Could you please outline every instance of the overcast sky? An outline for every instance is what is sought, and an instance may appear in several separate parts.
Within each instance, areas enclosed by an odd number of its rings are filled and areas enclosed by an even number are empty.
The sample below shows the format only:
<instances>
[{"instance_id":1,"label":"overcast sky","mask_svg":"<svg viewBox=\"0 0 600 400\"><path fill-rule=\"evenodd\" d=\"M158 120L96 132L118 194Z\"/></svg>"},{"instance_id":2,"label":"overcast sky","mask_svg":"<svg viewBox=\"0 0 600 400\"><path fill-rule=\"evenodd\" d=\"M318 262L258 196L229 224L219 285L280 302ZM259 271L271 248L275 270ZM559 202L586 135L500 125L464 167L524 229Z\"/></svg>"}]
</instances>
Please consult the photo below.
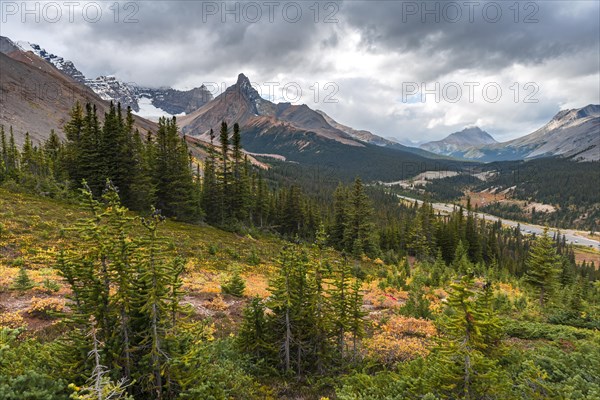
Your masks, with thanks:
<instances>
[{"instance_id":1,"label":"overcast sky","mask_svg":"<svg viewBox=\"0 0 600 400\"><path fill-rule=\"evenodd\" d=\"M598 1L547 1L509 2L463 1L452 2L368 1L308 2L268 1L244 2L144 1L119 3L118 12L114 2L28 2L26 11L22 2L1 1L1 34L15 40L23 40L39 44L50 52L71 60L86 76L113 75L124 81L146 86L168 86L185 89L213 82L223 86L235 83L239 72L245 73L265 97L277 101L291 101L324 110L338 122L408 143L439 139L453 132L475 124L502 141L524 135L543 125L559 110L600 103L600 10ZM209 86L218 95L216 85Z\"/></svg>"}]
</instances>

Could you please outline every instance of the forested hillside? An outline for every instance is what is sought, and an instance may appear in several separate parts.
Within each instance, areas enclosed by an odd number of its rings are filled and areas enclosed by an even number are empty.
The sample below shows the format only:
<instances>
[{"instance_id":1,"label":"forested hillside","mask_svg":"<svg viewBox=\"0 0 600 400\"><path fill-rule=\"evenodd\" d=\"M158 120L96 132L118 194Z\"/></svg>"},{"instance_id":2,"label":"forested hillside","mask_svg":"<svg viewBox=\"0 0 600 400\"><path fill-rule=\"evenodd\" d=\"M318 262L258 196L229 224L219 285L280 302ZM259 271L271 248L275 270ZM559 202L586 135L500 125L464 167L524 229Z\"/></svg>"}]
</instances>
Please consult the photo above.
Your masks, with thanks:
<instances>
[{"instance_id":1,"label":"forested hillside","mask_svg":"<svg viewBox=\"0 0 600 400\"><path fill-rule=\"evenodd\" d=\"M567 229L578 229L596 232L600 223L600 162L582 162L561 158L542 158L525 161L496 162L484 165L475 165L466 169L455 176L432 180L423 185L416 185L416 194L422 197L426 195L433 200L444 202L457 202L471 195L476 196L480 194L490 195L487 204L480 205L480 210L503 218ZM526 206L530 203L540 205L539 209ZM545 204L551 206L551 212L543 208Z\"/></svg>"},{"instance_id":2,"label":"forested hillside","mask_svg":"<svg viewBox=\"0 0 600 400\"><path fill-rule=\"evenodd\" d=\"M360 177L342 179L325 171L275 163L266 170L253 166L243 152L240 127L222 122L219 132L212 132L206 160L195 159L179 133L176 119L161 119L156 132L136 132L130 113L112 105L100 123L93 105L76 106L66 127L67 142L61 143L55 134L39 145L27 139L22 149L16 147L10 126L0 136L0 398L13 399L414 399L596 398L600 392L600 377L595 371L600 359L600 295L598 263L582 258L559 236L523 236L519 230L478 219L469 206L446 215L436 214L430 204L406 204L376 187L366 186Z\"/></svg>"}]
</instances>

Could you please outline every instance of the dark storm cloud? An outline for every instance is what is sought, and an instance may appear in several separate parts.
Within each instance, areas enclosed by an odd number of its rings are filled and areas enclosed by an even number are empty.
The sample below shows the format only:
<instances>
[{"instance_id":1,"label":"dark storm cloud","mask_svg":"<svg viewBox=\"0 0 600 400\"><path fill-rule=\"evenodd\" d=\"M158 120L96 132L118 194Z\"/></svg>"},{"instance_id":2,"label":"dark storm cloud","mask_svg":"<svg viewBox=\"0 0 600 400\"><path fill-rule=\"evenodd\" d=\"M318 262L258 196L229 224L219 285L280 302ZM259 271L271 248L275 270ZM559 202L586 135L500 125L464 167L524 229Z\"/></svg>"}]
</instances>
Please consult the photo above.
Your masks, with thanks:
<instances>
[{"instance_id":1,"label":"dark storm cloud","mask_svg":"<svg viewBox=\"0 0 600 400\"><path fill-rule=\"evenodd\" d=\"M337 40L333 25L315 21L314 2L308 3L285 1L242 1L141 1L133 3L139 6L132 18L138 22L126 23L122 21L133 9L122 9L127 2L120 2L119 24L114 22L113 2L100 2L104 16L97 22L91 23L76 17L72 24L64 18L57 23L33 23L21 24L19 13L8 20L7 26L21 32L21 36L14 38L37 42L49 50L57 52L63 49L61 54L73 61L91 76L110 73L126 74L123 79L138 80L143 84L172 85L188 74L211 74L218 70L234 77L242 70L248 69L266 74L297 70L305 63L307 55L323 41L328 47L335 47ZM314 68L321 68L313 63Z\"/></svg>"},{"instance_id":2,"label":"dark storm cloud","mask_svg":"<svg viewBox=\"0 0 600 400\"><path fill-rule=\"evenodd\" d=\"M192 73L210 74L217 70L236 76L238 72L247 68L267 74L293 70L301 66L314 45L320 41L322 36L330 35L327 44L335 46L335 35L332 31L333 27L315 23L306 4L301 5L302 18L297 18L295 6L284 8L289 2L280 2L279 5L264 6L262 1L253 3L261 6L258 15L255 8L247 8L248 2L202 2L184 1L180 2L141 2L137 18L140 22L132 24L114 24L109 19L97 24L90 24L81 40L109 42L117 49L121 46L127 46L127 51L114 54L117 59L109 61L116 66L131 61L131 56L141 52L149 59L145 67L153 76L143 77L144 69L136 68L137 79L146 81L160 74L167 79ZM161 51L167 51L169 59L161 58ZM175 82L162 81L163 85Z\"/></svg>"},{"instance_id":3,"label":"dark storm cloud","mask_svg":"<svg viewBox=\"0 0 600 400\"><path fill-rule=\"evenodd\" d=\"M599 3L595 1L564 2L556 1L519 2L509 1L458 1L454 2L438 1L348 1L343 4L342 12L344 20L361 32L364 48L371 52L383 52L414 53L420 57L432 59L431 68L423 72L423 79L433 79L453 71L466 68L475 69L498 70L515 63L534 64L565 55L575 55L581 51L591 51L597 53L599 48ZM599 69L597 64L588 66L587 72Z\"/></svg>"},{"instance_id":4,"label":"dark storm cloud","mask_svg":"<svg viewBox=\"0 0 600 400\"><path fill-rule=\"evenodd\" d=\"M568 2L548 1L544 2L434 1L369 1L321 2L315 15L315 2L213 1L144 1L135 3L140 7L133 17L138 23L114 23L109 2L101 3L104 8L104 16L98 23L87 23L80 18L73 23L46 24L43 29L53 31L54 39L69 43L69 57L98 73L103 69L124 70L123 65L131 62L131 58L148 58L145 69L164 76L200 72L208 73L225 68L227 60L235 60L237 65L232 71L244 66L266 74L301 69L308 55L319 58L318 51L334 51L345 39L348 30L357 30L361 36L361 44L357 51L404 54L431 61L427 69L420 72L419 80L431 80L460 69L478 69L496 71L515 63L534 64L565 55L575 55L582 51L598 51L599 2L593 1ZM94 48L113 49L103 62L87 66L86 60L97 60L91 53ZM580 69L583 74L599 69L597 63L581 65ZM295 21L296 5L301 5L302 17ZM328 67L312 61L310 68L322 69ZM128 9L119 11L121 21L130 13ZM152 59L153 48L159 57L168 55L168 59ZM327 16L338 23L325 23Z\"/></svg>"}]
</instances>

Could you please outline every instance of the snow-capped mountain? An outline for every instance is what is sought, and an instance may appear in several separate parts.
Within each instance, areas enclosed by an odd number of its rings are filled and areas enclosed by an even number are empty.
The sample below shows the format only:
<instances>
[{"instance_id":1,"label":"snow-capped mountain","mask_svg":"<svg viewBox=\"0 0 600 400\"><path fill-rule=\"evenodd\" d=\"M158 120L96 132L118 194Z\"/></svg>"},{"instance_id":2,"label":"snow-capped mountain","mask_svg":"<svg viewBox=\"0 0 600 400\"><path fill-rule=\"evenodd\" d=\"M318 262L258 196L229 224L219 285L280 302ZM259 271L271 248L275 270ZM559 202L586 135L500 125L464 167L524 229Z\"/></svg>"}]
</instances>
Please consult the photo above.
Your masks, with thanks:
<instances>
[{"instance_id":1,"label":"snow-capped mountain","mask_svg":"<svg viewBox=\"0 0 600 400\"><path fill-rule=\"evenodd\" d=\"M97 108L99 118L102 120L110 105L101 99L95 92L85 85L74 80L57 69L45 60L36 56L31 52L26 52L0 37L0 124L14 132L15 143L19 146L23 145L27 132L34 143L38 144L48 139L50 133L53 129L61 139L65 139L64 124L70 120L70 113L75 102L82 104L93 103ZM134 116L134 126L142 132L155 131L157 125L138 116ZM49 90L32 92L23 90L23 82L27 82L27 88L49 88Z\"/></svg>"},{"instance_id":2,"label":"snow-capped mountain","mask_svg":"<svg viewBox=\"0 0 600 400\"><path fill-rule=\"evenodd\" d=\"M115 76L101 76L94 79L86 79L85 84L89 87L104 100L112 101L116 103L121 103L123 108L130 107L137 112L139 111L138 96L138 90L136 86L120 81Z\"/></svg>"},{"instance_id":3,"label":"snow-capped mountain","mask_svg":"<svg viewBox=\"0 0 600 400\"><path fill-rule=\"evenodd\" d=\"M7 53L16 48L25 52L32 52L39 57L45 60L65 75L80 83L84 84L90 88L104 100L120 103L123 108L130 107L138 115L152 119L157 119L161 116L174 115L179 115L192 112L199 108L207 102L214 98L204 85L185 91L176 90L171 88L151 88L138 86L134 83L125 82L112 75L88 78L76 68L73 62L51 53L37 44L21 41L15 43L6 37L2 37L2 52Z\"/></svg>"},{"instance_id":4,"label":"snow-capped mountain","mask_svg":"<svg viewBox=\"0 0 600 400\"><path fill-rule=\"evenodd\" d=\"M78 70L72 62L54 54L48 52L39 45L23 41L19 41L17 44L18 48L26 52L30 51L32 52L41 58L47 61L59 70L76 81L82 83L86 83L86 78L82 72Z\"/></svg>"}]
</instances>

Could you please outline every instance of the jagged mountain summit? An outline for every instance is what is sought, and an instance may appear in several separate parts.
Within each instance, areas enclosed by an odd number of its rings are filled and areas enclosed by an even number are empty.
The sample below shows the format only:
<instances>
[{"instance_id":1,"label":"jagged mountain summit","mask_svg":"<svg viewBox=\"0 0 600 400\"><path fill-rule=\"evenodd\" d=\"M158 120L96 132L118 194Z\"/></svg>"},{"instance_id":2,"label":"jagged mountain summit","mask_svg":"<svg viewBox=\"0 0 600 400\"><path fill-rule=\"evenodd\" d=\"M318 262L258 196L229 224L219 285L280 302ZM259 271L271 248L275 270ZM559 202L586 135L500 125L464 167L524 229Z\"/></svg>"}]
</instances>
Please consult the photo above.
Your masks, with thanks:
<instances>
[{"instance_id":1,"label":"jagged mountain summit","mask_svg":"<svg viewBox=\"0 0 600 400\"><path fill-rule=\"evenodd\" d=\"M423 156L436 156L425 151L408 147L376 135L366 130L358 130L339 123L321 110L313 110L305 104L299 105L293 105L289 103L274 103L262 98L258 92L253 88L247 76L242 73L238 75L237 82L215 99L196 111L180 119L184 132L193 136L199 136L206 139L211 128L217 132L222 121L234 121L253 130L264 131L275 126L292 130L311 132L322 138L335 141L349 146L362 147L368 144L410 152ZM299 148L311 145L300 141Z\"/></svg>"},{"instance_id":2,"label":"jagged mountain summit","mask_svg":"<svg viewBox=\"0 0 600 400\"><path fill-rule=\"evenodd\" d=\"M88 78L76 68L73 62L51 53L37 44L21 41L16 43L5 37L0 37L0 51L6 54L19 50L26 53L31 52L54 66L57 70L79 83L84 84L90 88L104 100L120 103L124 108L129 107L137 114L144 117L157 118L160 114L179 115L192 112L214 98L209 90L203 85L186 91L182 91L170 88L151 88L139 86L133 83L123 81L114 76L101 76L94 78Z\"/></svg>"},{"instance_id":3,"label":"jagged mountain summit","mask_svg":"<svg viewBox=\"0 0 600 400\"><path fill-rule=\"evenodd\" d=\"M324 113L312 109L305 104L273 103L261 97L244 74L239 74L237 81L220 95L194 112L178 119L185 134L205 141L209 140L209 133L211 128L218 137L222 120L231 123L238 122L241 128L243 146L250 154L265 155L307 165L316 166L319 170L331 168L341 172L351 178L359 174L367 179L389 180L399 176L414 175L416 170L427 169L430 163L432 168L435 162L425 157L425 154L436 156L419 149L413 149L379 138L382 142L391 144L387 146L372 144L377 139L371 134L361 136L354 129L338 123Z\"/></svg>"},{"instance_id":4,"label":"jagged mountain summit","mask_svg":"<svg viewBox=\"0 0 600 400\"><path fill-rule=\"evenodd\" d=\"M66 75L81 83L86 83L86 78L83 73L76 68L72 61L63 59L64 58L48 52L39 45L23 41L17 42L17 47L24 52L30 51L54 66L60 71Z\"/></svg>"},{"instance_id":5,"label":"jagged mountain summit","mask_svg":"<svg viewBox=\"0 0 600 400\"><path fill-rule=\"evenodd\" d=\"M222 121L238 122L240 126L262 128L280 126L292 129L310 131L321 137L337 141L346 145L363 147L364 144L342 131L331 126L320 113L314 111L305 105L293 105L289 103L280 103L276 104L262 98L258 92L252 87L249 79L243 74L239 74L236 84L228 88L220 95L212 101L194 112L180 119L184 132L194 136L206 135L210 129L218 130Z\"/></svg>"},{"instance_id":6,"label":"jagged mountain summit","mask_svg":"<svg viewBox=\"0 0 600 400\"><path fill-rule=\"evenodd\" d=\"M466 152L475 147L479 147L483 145L498 143L490 134L482 130L478 127L470 127L458 132L452 133L442 140L425 143L419 146L420 148L437 154L455 157L463 157Z\"/></svg>"}]
</instances>

